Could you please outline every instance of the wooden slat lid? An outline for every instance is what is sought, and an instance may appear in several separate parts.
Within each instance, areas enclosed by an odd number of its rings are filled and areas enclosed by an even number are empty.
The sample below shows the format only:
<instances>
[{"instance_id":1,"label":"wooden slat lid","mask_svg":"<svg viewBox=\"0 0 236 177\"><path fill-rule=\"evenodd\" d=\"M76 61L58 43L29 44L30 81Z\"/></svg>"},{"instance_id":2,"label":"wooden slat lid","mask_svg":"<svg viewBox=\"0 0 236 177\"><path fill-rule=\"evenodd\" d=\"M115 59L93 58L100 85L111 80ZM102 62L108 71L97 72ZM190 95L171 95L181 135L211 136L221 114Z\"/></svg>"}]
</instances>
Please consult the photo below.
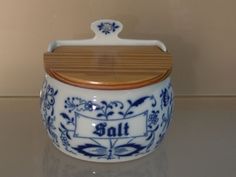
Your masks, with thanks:
<instances>
[{"instance_id":1,"label":"wooden slat lid","mask_svg":"<svg viewBox=\"0 0 236 177\"><path fill-rule=\"evenodd\" d=\"M119 22L111 20L101 20L92 24L92 28L96 34L96 38L87 40L73 41L56 41L50 44L48 52L44 54L44 61L46 72L52 77L64 83L80 87L95 89L129 89L141 87L151 84L160 82L169 76L172 67L172 63L170 54L164 51L166 47L159 41L148 41L126 40L118 38L117 35L122 28L122 26Z\"/></svg>"}]
</instances>

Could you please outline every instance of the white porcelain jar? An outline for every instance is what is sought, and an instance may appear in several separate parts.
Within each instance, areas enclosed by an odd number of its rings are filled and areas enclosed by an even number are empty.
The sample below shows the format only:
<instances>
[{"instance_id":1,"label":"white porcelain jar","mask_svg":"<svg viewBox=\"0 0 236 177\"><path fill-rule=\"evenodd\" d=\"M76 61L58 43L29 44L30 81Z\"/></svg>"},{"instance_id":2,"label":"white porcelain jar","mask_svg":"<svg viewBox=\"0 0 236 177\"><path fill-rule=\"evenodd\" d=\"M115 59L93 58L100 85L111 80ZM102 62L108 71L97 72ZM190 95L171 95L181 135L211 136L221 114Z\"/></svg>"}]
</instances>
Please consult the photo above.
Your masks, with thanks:
<instances>
[{"instance_id":1,"label":"white porcelain jar","mask_svg":"<svg viewBox=\"0 0 236 177\"><path fill-rule=\"evenodd\" d=\"M119 162L137 159L154 151L159 145L163 139L171 119L173 106L173 93L170 80L170 76L171 66L165 76L158 80L138 81L138 83L131 82L128 87L123 84L112 85L106 84L97 85L97 81L84 82L80 80L66 82L66 78L61 75L60 65L58 65L57 72L50 72L50 66L55 66L49 64L45 79L41 93L41 112L44 124L53 143L59 150L73 157L84 160L98 162ZM64 41L55 41L49 44L48 52L51 53L57 48L64 46L158 46L165 54L166 50L165 45L159 41L153 40L131 40L118 38L118 34L122 28L122 24L117 21L104 19L92 23L91 27L96 34L95 38L86 40ZM71 54L68 60L78 55L67 51L59 56L64 56ZM86 58L95 56L86 53L82 55ZM106 76L105 67L104 72L100 72ZM70 70L73 65L70 64ZM75 75L70 73L71 77ZM88 61L85 59L80 61ZM90 76L86 74L86 78ZM60 60L60 57L55 59ZM118 57L124 55L120 54Z\"/></svg>"}]
</instances>

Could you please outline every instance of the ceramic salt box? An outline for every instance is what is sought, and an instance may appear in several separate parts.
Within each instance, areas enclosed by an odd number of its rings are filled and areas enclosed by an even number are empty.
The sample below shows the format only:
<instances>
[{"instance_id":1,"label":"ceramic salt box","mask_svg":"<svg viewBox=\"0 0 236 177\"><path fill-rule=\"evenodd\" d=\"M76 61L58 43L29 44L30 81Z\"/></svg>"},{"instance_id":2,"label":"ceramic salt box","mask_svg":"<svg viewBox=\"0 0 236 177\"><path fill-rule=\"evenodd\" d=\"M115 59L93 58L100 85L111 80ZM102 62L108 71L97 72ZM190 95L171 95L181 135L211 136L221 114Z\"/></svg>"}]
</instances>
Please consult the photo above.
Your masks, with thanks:
<instances>
[{"instance_id":1,"label":"ceramic salt box","mask_svg":"<svg viewBox=\"0 0 236 177\"><path fill-rule=\"evenodd\" d=\"M172 65L171 57L163 43L157 40L140 40L122 39L118 37L118 33L122 30L123 26L119 21L106 19L93 22L90 27L95 33L95 37L91 39L81 40L60 40L51 42L48 48L48 52L44 54L44 62L46 73L45 79L41 93L41 112L44 124L47 130L49 136L55 146L61 151L70 156L84 160L98 162L119 162L137 159L154 151L160 144L163 139L171 119L173 102L173 94L170 80L170 76Z\"/></svg>"}]
</instances>

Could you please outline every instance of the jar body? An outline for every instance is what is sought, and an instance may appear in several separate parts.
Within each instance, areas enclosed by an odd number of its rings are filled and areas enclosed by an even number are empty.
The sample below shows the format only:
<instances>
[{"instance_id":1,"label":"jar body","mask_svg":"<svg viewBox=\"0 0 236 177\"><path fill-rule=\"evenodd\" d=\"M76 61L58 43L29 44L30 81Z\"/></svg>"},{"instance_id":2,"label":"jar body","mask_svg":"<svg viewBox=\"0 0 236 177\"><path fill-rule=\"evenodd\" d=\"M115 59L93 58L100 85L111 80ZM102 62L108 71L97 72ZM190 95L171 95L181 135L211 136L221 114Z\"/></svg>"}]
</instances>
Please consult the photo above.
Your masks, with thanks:
<instances>
[{"instance_id":1,"label":"jar body","mask_svg":"<svg viewBox=\"0 0 236 177\"><path fill-rule=\"evenodd\" d=\"M46 75L41 94L41 112L43 121L49 136L56 147L63 152L76 158L89 161L102 162L119 162L137 159L155 150L161 142L169 125L171 119L173 107L173 93L169 77L158 83L140 88L124 90L100 90L80 88L65 84L47 75Z\"/></svg>"}]
</instances>

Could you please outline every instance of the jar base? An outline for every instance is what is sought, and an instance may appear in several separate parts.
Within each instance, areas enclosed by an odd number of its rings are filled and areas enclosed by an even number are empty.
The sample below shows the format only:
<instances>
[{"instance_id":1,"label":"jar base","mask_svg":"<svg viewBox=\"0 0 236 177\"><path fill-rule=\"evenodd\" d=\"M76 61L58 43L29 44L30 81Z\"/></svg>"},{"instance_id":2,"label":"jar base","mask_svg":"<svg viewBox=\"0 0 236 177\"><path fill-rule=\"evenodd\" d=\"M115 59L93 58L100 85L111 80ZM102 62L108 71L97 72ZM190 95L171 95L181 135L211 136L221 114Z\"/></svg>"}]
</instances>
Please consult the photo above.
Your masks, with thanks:
<instances>
[{"instance_id":1,"label":"jar base","mask_svg":"<svg viewBox=\"0 0 236 177\"><path fill-rule=\"evenodd\" d=\"M151 151L144 154L139 155L135 157L127 157L119 159L112 159L106 160L108 159L94 159L86 157L75 155L60 148L59 147L52 143L54 147L60 151L61 152L67 155L76 159L89 162L102 163L113 163L128 162L139 159L145 157L154 152L158 149L158 147L155 149Z\"/></svg>"}]
</instances>

